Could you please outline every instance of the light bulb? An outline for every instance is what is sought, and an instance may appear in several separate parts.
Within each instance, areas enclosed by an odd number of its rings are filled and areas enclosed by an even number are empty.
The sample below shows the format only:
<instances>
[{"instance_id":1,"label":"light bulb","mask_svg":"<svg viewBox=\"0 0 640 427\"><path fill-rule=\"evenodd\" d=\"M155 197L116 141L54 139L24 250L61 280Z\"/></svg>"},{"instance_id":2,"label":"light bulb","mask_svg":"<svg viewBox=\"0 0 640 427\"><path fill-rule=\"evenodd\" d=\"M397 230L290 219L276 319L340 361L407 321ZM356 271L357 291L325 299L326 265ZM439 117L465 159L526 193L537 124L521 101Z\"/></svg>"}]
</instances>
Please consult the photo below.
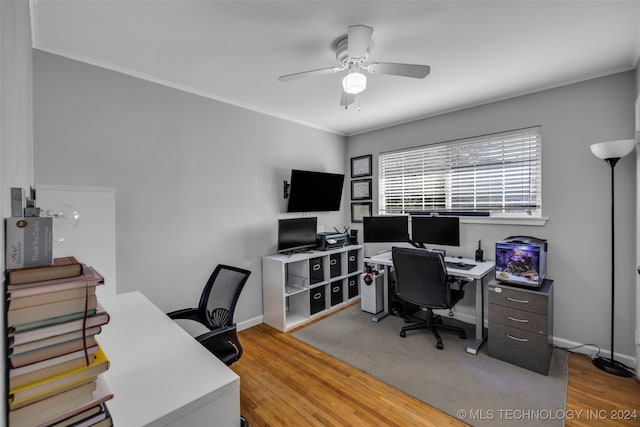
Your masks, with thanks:
<instances>
[{"instance_id":1,"label":"light bulb","mask_svg":"<svg viewBox=\"0 0 640 427\"><path fill-rule=\"evenodd\" d=\"M367 77L363 74L357 71L353 71L348 73L342 80L343 88L346 93L353 94L357 94L365 90L367 81Z\"/></svg>"},{"instance_id":2,"label":"light bulb","mask_svg":"<svg viewBox=\"0 0 640 427\"><path fill-rule=\"evenodd\" d=\"M42 215L43 216L53 218L53 238L54 242L62 243L70 230L78 226L80 219L80 213L76 208L70 205L65 204L52 208L46 209Z\"/></svg>"}]
</instances>

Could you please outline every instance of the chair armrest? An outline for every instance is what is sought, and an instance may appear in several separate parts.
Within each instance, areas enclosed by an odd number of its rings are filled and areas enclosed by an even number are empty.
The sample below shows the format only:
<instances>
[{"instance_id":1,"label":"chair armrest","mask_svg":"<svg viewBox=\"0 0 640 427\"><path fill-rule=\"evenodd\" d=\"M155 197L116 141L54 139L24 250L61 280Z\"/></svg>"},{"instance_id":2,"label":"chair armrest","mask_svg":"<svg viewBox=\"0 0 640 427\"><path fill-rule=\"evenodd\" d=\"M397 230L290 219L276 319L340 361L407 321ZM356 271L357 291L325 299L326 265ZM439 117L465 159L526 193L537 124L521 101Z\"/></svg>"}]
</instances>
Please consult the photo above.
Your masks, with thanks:
<instances>
[{"instance_id":1,"label":"chair armrest","mask_svg":"<svg viewBox=\"0 0 640 427\"><path fill-rule=\"evenodd\" d=\"M223 341L238 340L237 333L237 324L232 324L232 325L221 327L202 334L194 338L204 345L208 342L215 341Z\"/></svg>"},{"instance_id":2,"label":"chair armrest","mask_svg":"<svg viewBox=\"0 0 640 427\"><path fill-rule=\"evenodd\" d=\"M173 311L166 314L172 319L186 319L193 320L198 322L203 323L199 316L196 308L188 308L184 309Z\"/></svg>"},{"instance_id":3,"label":"chair armrest","mask_svg":"<svg viewBox=\"0 0 640 427\"><path fill-rule=\"evenodd\" d=\"M238 360L243 352L237 333L237 324L232 324L232 325L221 327L195 337L196 340L201 343L204 347L209 349L216 353L216 344L223 342L232 346L235 350Z\"/></svg>"}]
</instances>

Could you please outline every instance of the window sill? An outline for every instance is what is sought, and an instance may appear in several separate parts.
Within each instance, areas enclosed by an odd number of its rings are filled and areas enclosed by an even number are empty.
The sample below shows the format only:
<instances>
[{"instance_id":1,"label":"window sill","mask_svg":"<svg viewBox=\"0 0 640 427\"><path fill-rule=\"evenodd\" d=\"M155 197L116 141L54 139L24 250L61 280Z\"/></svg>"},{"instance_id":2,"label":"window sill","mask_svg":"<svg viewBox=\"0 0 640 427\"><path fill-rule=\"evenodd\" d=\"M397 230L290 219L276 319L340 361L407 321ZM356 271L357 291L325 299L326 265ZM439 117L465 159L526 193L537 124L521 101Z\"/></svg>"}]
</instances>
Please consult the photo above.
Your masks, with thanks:
<instances>
[{"instance_id":1,"label":"window sill","mask_svg":"<svg viewBox=\"0 0 640 427\"><path fill-rule=\"evenodd\" d=\"M548 217L536 217L506 216L491 216L489 217L460 217L460 223L467 224L479 224L502 225L514 225L537 226L544 226L549 219Z\"/></svg>"}]
</instances>

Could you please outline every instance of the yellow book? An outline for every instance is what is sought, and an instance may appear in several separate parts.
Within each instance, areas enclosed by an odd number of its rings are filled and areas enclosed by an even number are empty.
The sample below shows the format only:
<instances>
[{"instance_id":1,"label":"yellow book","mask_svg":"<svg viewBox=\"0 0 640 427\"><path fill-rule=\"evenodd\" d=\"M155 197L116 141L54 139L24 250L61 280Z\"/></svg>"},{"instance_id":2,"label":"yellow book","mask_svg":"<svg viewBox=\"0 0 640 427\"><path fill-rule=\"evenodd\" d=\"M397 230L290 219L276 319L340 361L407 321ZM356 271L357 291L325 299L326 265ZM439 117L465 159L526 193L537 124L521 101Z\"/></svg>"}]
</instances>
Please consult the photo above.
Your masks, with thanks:
<instances>
[{"instance_id":1,"label":"yellow book","mask_svg":"<svg viewBox=\"0 0 640 427\"><path fill-rule=\"evenodd\" d=\"M94 381L98 375L106 371L109 367L110 363L106 355L102 349L98 348L95 359L88 365L65 372L31 383L18 387L9 390L9 400L10 408L18 408L78 386L86 382Z\"/></svg>"}]
</instances>

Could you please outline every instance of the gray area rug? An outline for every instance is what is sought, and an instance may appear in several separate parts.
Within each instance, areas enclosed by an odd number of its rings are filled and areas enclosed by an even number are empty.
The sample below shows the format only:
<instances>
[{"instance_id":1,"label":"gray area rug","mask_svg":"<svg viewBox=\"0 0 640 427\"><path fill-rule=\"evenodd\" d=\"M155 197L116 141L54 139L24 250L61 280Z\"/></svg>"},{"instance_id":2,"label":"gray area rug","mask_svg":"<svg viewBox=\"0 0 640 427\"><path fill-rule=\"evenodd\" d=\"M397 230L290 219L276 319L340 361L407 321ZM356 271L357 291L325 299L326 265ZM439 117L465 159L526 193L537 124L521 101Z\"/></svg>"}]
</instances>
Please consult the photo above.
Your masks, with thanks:
<instances>
[{"instance_id":1,"label":"gray area rug","mask_svg":"<svg viewBox=\"0 0 640 427\"><path fill-rule=\"evenodd\" d=\"M341 360L473 426L563 426L567 378L567 353L554 348L549 375L545 376L488 356L485 343L476 356L466 352L466 341L459 338L457 333L442 331L444 350L437 350L431 332L426 330L408 331L406 338L400 338L399 331L405 324L403 319L393 316L388 316L377 323L371 321L371 315L361 311L358 303L291 334L296 338ZM472 336L472 325L458 323L468 328L466 336ZM451 324L457 321L447 319Z\"/></svg>"}]
</instances>

